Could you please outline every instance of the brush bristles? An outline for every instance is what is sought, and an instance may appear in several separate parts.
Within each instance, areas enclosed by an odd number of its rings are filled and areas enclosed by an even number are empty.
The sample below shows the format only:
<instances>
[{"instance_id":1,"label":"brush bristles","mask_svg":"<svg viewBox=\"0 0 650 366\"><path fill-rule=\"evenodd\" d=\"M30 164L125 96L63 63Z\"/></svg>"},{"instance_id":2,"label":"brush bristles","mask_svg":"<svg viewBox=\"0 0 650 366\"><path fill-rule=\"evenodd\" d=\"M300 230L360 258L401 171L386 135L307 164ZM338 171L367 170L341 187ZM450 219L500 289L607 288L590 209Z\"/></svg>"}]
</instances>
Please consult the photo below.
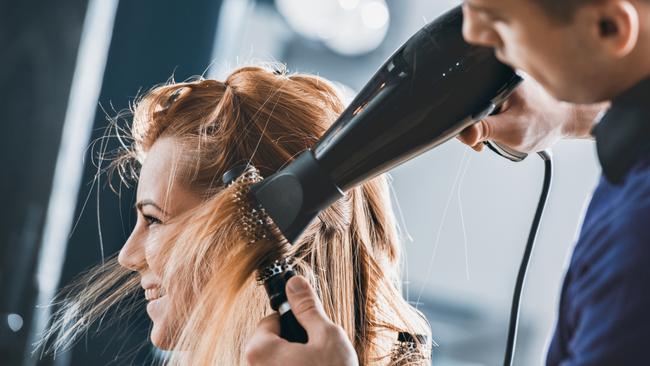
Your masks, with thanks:
<instances>
[{"instance_id":1,"label":"brush bristles","mask_svg":"<svg viewBox=\"0 0 650 366\"><path fill-rule=\"evenodd\" d=\"M290 257L283 258L285 259L276 260L270 265L263 268L259 269L256 277L258 284L262 285L265 282L272 277L286 272L294 270L294 260Z\"/></svg>"},{"instance_id":2,"label":"brush bristles","mask_svg":"<svg viewBox=\"0 0 650 366\"><path fill-rule=\"evenodd\" d=\"M250 186L263 180L257 169L252 166L248 166L243 174L233 181L230 186L234 187L233 195L233 199L239 206L238 214L240 218L240 223L242 231L247 237L249 244L253 244L259 240L265 239L269 239L269 231L267 225L270 220L264 209L252 201L250 195Z\"/></svg>"},{"instance_id":3,"label":"brush bristles","mask_svg":"<svg viewBox=\"0 0 650 366\"><path fill-rule=\"evenodd\" d=\"M431 350L428 343L424 337L419 335L414 336L408 333L402 332L401 331L400 336L405 335L407 336L405 340L398 340L391 352L391 365L396 366L417 365L421 365L425 362L429 362L431 357Z\"/></svg>"},{"instance_id":4,"label":"brush bristles","mask_svg":"<svg viewBox=\"0 0 650 366\"><path fill-rule=\"evenodd\" d=\"M233 196L235 201L239 206L238 213L240 220L241 229L247 239L249 245L276 244L278 249L276 253L270 257L265 259L263 264L259 267L257 279L260 284L273 276L287 271L293 269L292 263L293 259L282 254L288 243L286 239L272 219L266 212L264 208L259 205L251 195L250 188L253 184L260 183L263 179L258 170L252 166L248 166L244 172L228 186L234 188Z\"/></svg>"}]
</instances>

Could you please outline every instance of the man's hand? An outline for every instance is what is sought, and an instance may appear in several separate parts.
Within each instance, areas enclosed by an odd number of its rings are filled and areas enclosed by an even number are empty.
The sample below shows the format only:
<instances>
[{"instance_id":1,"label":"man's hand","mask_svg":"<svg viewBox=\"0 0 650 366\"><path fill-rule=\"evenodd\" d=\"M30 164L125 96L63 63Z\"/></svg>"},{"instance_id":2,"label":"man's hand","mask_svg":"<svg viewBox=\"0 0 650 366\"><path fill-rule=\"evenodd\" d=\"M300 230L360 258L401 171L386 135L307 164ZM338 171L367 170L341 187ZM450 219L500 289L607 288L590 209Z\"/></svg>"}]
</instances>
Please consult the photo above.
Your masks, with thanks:
<instances>
[{"instance_id":1,"label":"man's hand","mask_svg":"<svg viewBox=\"0 0 650 366\"><path fill-rule=\"evenodd\" d=\"M528 153L538 152L550 147L562 138L589 138L594 121L598 114L607 107L608 103L593 105L575 105L558 101L551 96L536 82L528 77L515 91L509 99L503 104L501 113L487 118L465 129L458 138L462 142L478 151L482 150L484 141L489 140L497 142L510 147L518 151Z\"/></svg>"},{"instance_id":2,"label":"man's hand","mask_svg":"<svg viewBox=\"0 0 650 366\"><path fill-rule=\"evenodd\" d=\"M331 322L325 314L321 303L316 294L307 281L298 275L288 281L286 290L288 299L295 317L307 332L309 340L307 344L291 343L279 337L280 331L279 315L275 313L261 320L246 348L246 358L251 366L300 366L304 365L315 366L325 365L358 366L358 360L354 349L343 329Z\"/></svg>"}]
</instances>

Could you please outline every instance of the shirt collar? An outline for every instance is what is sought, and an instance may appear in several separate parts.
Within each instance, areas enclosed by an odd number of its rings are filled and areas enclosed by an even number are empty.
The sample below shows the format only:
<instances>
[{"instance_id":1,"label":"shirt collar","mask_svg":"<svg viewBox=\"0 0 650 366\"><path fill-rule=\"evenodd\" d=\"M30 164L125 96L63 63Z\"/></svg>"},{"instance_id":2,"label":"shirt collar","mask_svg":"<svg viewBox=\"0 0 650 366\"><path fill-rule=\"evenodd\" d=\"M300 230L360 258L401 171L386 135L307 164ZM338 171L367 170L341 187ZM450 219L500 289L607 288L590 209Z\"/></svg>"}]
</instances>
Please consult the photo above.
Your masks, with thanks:
<instances>
[{"instance_id":1,"label":"shirt collar","mask_svg":"<svg viewBox=\"0 0 650 366\"><path fill-rule=\"evenodd\" d=\"M650 78L646 78L614 99L610 108L596 126L592 132L596 139L598 156L603 169L603 173L607 180L614 184L621 184L629 171L636 163L641 154L650 150Z\"/></svg>"}]
</instances>

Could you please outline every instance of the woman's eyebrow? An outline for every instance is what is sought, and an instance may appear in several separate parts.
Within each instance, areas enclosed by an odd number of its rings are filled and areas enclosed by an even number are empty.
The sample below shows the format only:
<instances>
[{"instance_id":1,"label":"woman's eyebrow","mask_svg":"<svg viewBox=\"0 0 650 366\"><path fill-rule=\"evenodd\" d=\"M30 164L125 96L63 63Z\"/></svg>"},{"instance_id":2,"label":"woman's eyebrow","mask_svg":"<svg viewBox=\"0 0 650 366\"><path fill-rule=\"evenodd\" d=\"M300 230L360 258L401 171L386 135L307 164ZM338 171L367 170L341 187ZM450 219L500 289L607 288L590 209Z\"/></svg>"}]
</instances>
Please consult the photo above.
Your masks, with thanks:
<instances>
[{"instance_id":1,"label":"woman's eyebrow","mask_svg":"<svg viewBox=\"0 0 650 366\"><path fill-rule=\"evenodd\" d=\"M142 208L145 206L151 206L153 207L162 213L166 215L167 215L167 212L157 205L154 201L149 199L145 199L145 200L140 201L135 204L135 208L142 212Z\"/></svg>"}]
</instances>

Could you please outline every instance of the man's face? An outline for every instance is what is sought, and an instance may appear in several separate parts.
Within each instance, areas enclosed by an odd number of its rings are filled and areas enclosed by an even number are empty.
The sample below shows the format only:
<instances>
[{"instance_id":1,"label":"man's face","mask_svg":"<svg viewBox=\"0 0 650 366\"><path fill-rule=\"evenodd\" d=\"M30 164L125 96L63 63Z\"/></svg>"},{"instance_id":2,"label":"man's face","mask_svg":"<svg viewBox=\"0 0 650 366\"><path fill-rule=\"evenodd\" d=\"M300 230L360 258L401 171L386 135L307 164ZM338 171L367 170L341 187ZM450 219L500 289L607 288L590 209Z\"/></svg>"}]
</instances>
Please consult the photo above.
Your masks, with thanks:
<instances>
[{"instance_id":1,"label":"man's face","mask_svg":"<svg viewBox=\"0 0 650 366\"><path fill-rule=\"evenodd\" d=\"M463 34L467 41L471 43L494 47L498 58L505 63L525 72L537 80L557 99L577 103L588 103L603 99L603 89L598 85L600 66L603 62L597 42L597 27L584 17L577 18L568 22L563 22L553 19L533 0L466 0L463 5L464 17Z\"/></svg>"}]
</instances>

